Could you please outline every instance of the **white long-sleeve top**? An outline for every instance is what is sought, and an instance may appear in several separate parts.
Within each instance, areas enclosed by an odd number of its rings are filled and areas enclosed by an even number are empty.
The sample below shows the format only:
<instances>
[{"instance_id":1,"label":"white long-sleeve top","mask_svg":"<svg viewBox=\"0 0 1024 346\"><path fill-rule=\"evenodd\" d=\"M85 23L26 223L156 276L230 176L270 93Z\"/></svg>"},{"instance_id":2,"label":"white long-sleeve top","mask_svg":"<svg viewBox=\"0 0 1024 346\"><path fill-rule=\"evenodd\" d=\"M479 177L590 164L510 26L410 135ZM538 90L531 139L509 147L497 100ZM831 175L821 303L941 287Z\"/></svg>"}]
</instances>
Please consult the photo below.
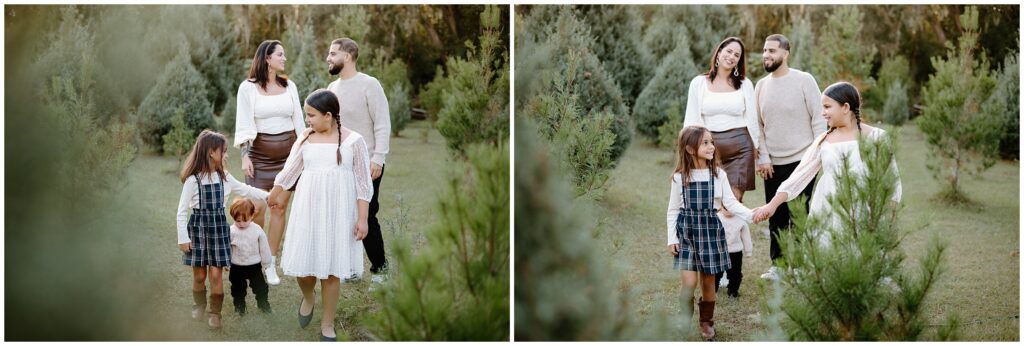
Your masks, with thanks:
<instances>
[{"instance_id":1,"label":"white long-sleeve top","mask_svg":"<svg viewBox=\"0 0 1024 346\"><path fill-rule=\"evenodd\" d=\"M752 257L752 244L749 227L747 222L736 216L728 217L723 216L721 210L717 214L722 224L725 231L728 252L733 253L742 251L746 257Z\"/></svg>"},{"instance_id":2,"label":"white long-sleeve top","mask_svg":"<svg viewBox=\"0 0 1024 346\"><path fill-rule=\"evenodd\" d=\"M239 86L236 98L236 118L234 147L241 147L244 143L254 140L258 133L277 134L288 130L287 121L283 125L281 120L275 120L266 113L277 110L281 102L274 99L285 98L281 96L266 96L259 93L259 85L246 79ZM306 128L304 120L303 104L299 98L296 85L289 79L286 91L291 102L290 113L291 127L297 135L302 133ZM257 104L267 108L260 112L259 119L257 115ZM260 131L261 124L267 132ZM260 102L256 101L258 97Z\"/></svg>"},{"instance_id":3,"label":"white long-sleeve top","mask_svg":"<svg viewBox=\"0 0 1024 346\"><path fill-rule=\"evenodd\" d=\"M243 229L238 227L237 223L230 225L231 251L231 263L237 265L241 265L245 266L260 263L264 269L270 266L271 258L270 246L265 231L257 224L251 221L248 227Z\"/></svg>"},{"instance_id":4,"label":"white long-sleeve top","mask_svg":"<svg viewBox=\"0 0 1024 346\"><path fill-rule=\"evenodd\" d=\"M194 176L189 176L184 183L178 206L176 222L177 226L178 244L190 243L191 241L188 235L187 227L190 211L194 208L199 208L199 187ZM254 200L266 201L269 192L267 192L240 182L229 173L225 172L226 177L223 183L224 204L227 205L229 195L233 194L247 197ZM216 172L209 176L201 175L203 184L213 184L219 181L219 176Z\"/></svg>"},{"instance_id":5,"label":"white long-sleeve top","mask_svg":"<svg viewBox=\"0 0 1024 346\"><path fill-rule=\"evenodd\" d=\"M753 215L752 210L746 207L735 198L730 185L725 171L719 168L714 183L714 200L713 204L716 210L721 210L723 205L730 211L747 222L751 222ZM667 235L668 245L678 244L679 240L676 234L676 225L679 214L679 210L683 207L682 188L682 179L681 174L675 173L672 178L670 196L667 211ZM711 181L710 172L706 169L700 169L698 170L691 170L690 181L694 182Z\"/></svg>"},{"instance_id":6,"label":"white long-sleeve top","mask_svg":"<svg viewBox=\"0 0 1024 346\"><path fill-rule=\"evenodd\" d=\"M796 198L818 173L822 168L822 154L823 146L830 146L829 150L837 149L837 145L823 142L828 133L826 132L817 137L812 144L805 152L800 162L788 179L781 183L777 191L787 193L787 202ZM826 195L831 193L834 188L835 182L830 179L827 181L823 178L818 184L829 184L832 188L816 188L812 197L811 212L816 211L815 205L824 205ZM867 169L860 156L856 146L848 152L852 159L850 163L853 170L858 173ZM891 200L897 203L901 201L902 189L898 168L894 157L891 163L891 167L896 175L896 184L894 193ZM874 128L866 137L871 140L877 140L886 133L882 128ZM832 160L826 168L835 171L841 166L839 160ZM823 203L813 203L817 200ZM844 142L838 145L849 144Z\"/></svg>"},{"instance_id":7,"label":"white long-sleeve top","mask_svg":"<svg viewBox=\"0 0 1024 346\"><path fill-rule=\"evenodd\" d=\"M709 82L707 77L703 75L698 75L691 80L689 87L685 115L683 123L683 127L697 125L710 128L706 122L705 115L703 112L704 99L707 93L712 93L709 89ZM751 137L755 149L759 148L761 142L761 133L754 93L754 87L753 82L746 78L742 81L739 93L743 101L743 112L742 120L746 127Z\"/></svg>"},{"instance_id":8,"label":"white long-sleeve top","mask_svg":"<svg viewBox=\"0 0 1024 346\"><path fill-rule=\"evenodd\" d=\"M374 193L372 179L370 175L369 154L362 136L358 133L343 127L350 132L342 142L346 145L351 142L351 163L355 182L356 198L370 203ZM275 177L274 185L279 186L286 190L289 189L297 183L305 167L301 151L307 143L307 137L314 132L311 129L302 133L293 145L283 170Z\"/></svg>"}]
</instances>

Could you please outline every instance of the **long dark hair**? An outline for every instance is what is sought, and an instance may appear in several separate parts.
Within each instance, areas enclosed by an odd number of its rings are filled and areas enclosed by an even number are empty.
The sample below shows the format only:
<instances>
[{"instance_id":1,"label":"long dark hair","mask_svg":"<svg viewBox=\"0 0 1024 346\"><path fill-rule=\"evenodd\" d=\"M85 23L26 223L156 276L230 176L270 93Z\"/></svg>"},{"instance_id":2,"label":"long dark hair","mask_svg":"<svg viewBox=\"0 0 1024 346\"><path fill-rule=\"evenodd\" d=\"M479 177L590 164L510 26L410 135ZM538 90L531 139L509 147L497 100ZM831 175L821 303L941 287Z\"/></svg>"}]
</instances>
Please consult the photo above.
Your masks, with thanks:
<instances>
[{"instance_id":1,"label":"long dark hair","mask_svg":"<svg viewBox=\"0 0 1024 346\"><path fill-rule=\"evenodd\" d=\"M268 64L266 58L273 54L277 46L281 46L281 42L277 40L266 40L259 45L252 61L249 72L249 80L259 84L261 88L265 90L269 81ZM287 87L287 79L279 74L275 79L278 85L283 87Z\"/></svg>"},{"instance_id":2,"label":"long dark hair","mask_svg":"<svg viewBox=\"0 0 1024 346\"><path fill-rule=\"evenodd\" d=\"M308 95L304 102L308 105L320 112L325 114L329 112L335 121L338 131L338 139L337 164L340 165L341 161L341 150L340 152L341 138L340 107L340 103L336 95L332 91L325 89L317 89ZM303 141L307 140L308 136Z\"/></svg>"},{"instance_id":3,"label":"long dark hair","mask_svg":"<svg viewBox=\"0 0 1024 346\"><path fill-rule=\"evenodd\" d=\"M684 186L689 184L690 180L690 171L696 168L696 163L699 158L697 152L701 144L701 141L705 133L711 133L707 128L700 126L688 126L681 130L678 135L676 145L676 165L673 174L677 173L681 174L681 182ZM712 179L717 178L719 155L718 150L715 150L713 158L706 163L711 170ZM694 152L691 154L687 150Z\"/></svg>"},{"instance_id":4,"label":"long dark hair","mask_svg":"<svg viewBox=\"0 0 1024 346\"><path fill-rule=\"evenodd\" d=\"M746 66L745 57L745 47L741 39L734 37L728 37L720 43L711 58L709 71L705 74L712 82L716 77L718 72L717 69L716 60L721 52L729 43L736 42L740 45L741 48L739 61L735 69L738 69L738 76L731 73L728 76L730 84L737 90L741 87L743 79L745 79L745 70Z\"/></svg>"},{"instance_id":5,"label":"long dark hair","mask_svg":"<svg viewBox=\"0 0 1024 346\"><path fill-rule=\"evenodd\" d=\"M215 167L209 156L210 152L216 150L227 151L227 141L224 135L214 131L208 130L203 130L198 136L195 143L192 148L187 157L180 175L180 179L184 183L188 177L193 175L208 176L212 175L213 172L217 172L222 180L226 179L223 162Z\"/></svg>"},{"instance_id":6,"label":"long dark hair","mask_svg":"<svg viewBox=\"0 0 1024 346\"><path fill-rule=\"evenodd\" d=\"M829 86L821 93L824 95L834 100L841 105L844 104L849 104L851 112L855 115L855 119L858 132L858 136L861 129L861 96L857 88L851 83L844 81L840 81ZM826 135L834 131L835 127L830 127L826 133ZM825 136L821 136L823 141Z\"/></svg>"}]
</instances>

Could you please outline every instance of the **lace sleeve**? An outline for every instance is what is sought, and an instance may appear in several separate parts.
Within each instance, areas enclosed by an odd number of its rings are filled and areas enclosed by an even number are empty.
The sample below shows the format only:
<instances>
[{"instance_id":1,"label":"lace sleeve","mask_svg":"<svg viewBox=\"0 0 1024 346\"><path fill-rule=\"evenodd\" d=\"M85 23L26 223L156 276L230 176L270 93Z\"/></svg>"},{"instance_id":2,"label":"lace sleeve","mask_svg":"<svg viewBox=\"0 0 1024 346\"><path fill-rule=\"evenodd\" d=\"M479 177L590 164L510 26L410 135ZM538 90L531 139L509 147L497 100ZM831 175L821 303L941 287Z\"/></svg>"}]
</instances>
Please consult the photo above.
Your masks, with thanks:
<instances>
[{"instance_id":1,"label":"lace sleeve","mask_svg":"<svg viewBox=\"0 0 1024 346\"><path fill-rule=\"evenodd\" d=\"M308 129L297 139L292 148L283 168L275 178L274 185L283 187L286 190L291 188L298 180L304 168L304 165L300 151L300 148L305 138L309 133Z\"/></svg>"},{"instance_id":2,"label":"lace sleeve","mask_svg":"<svg viewBox=\"0 0 1024 346\"><path fill-rule=\"evenodd\" d=\"M781 183L777 191L788 193L787 202L795 199L814 178L820 169L821 165L820 157L819 153L823 138L827 134L821 134L814 142L811 146L807 148L800 162L788 179Z\"/></svg>"},{"instance_id":3,"label":"lace sleeve","mask_svg":"<svg viewBox=\"0 0 1024 346\"><path fill-rule=\"evenodd\" d=\"M357 198L365 201L370 202L374 194L369 165L369 155L363 138L357 138L352 147L353 161L353 172L355 179Z\"/></svg>"}]
</instances>

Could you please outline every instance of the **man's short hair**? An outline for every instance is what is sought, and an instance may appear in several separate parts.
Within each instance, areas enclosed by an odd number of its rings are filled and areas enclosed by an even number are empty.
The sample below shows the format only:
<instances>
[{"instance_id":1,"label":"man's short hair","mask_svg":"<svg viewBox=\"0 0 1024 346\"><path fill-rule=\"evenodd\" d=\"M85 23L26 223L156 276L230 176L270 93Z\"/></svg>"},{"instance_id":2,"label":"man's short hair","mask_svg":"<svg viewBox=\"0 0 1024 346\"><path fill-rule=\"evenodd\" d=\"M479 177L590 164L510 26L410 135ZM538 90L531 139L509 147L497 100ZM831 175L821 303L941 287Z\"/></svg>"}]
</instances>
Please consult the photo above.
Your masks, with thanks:
<instances>
[{"instance_id":1,"label":"man's short hair","mask_svg":"<svg viewBox=\"0 0 1024 346\"><path fill-rule=\"evenodd\" d=\"M790 50L790 42L784 35L778 34L772 34L772 35L767 36L766 41L775 41L779 42L779 44L780 48L785 50L788 51Z\"/></svg>"},{"instance_id":2,"label":"man's short hair","mask_svg":"<svg viewBox=\"0 0 1024 346\"><path fill-rule=\"evenodd\" d=\"M358 57L358 53L359 49L358 45L353 39L347 38L342 38L336 39L332 41L332 45L339 45L341 50L347 52L352 56L352 60L356 61Z\"/></svg>"}]
</instances>

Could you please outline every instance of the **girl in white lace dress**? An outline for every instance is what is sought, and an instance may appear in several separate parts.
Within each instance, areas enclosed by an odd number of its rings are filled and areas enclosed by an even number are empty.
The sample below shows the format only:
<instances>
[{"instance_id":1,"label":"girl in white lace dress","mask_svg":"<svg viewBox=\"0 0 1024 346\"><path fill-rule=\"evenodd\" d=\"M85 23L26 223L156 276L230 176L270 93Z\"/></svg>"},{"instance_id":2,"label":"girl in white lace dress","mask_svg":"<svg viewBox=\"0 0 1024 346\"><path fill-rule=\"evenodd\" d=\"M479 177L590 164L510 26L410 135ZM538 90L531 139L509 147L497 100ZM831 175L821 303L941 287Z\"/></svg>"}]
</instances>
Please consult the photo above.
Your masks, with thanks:
<instances>
[{"instance_id":1,"label":"girl in white lace dress","mask_svg":"<svg viewBox=\"0 0 1024 346\"><path fill-rule=\"evenodd\" d=\"M279 207L284 191L296 184L287 225L288 235L284 240L281 265L285 275L296 277L303 296L297 312L301 328L308 325L312 317L315 284L318 278L321 283L323 301L321 325L321 339L331 340L335 338L334 320L341 278L360 276L363 271L363 250L362 239L366 236L368 208L373 192L370 176L368 151L362 137L357 133L341 126L338 114L341 106L333 92L321 89L310 94L305 101L304 109L310 128L302 134L293 147L283 170L277 175L270 199L271 207Z\"/></svg>"},{"instance_id":2,"label":"girl in white lace dress","mask_svg":"<svg viewBox=\"0 0 1024 346\"><path fill-rule=\"evenodd\" d=\"M867 168L860 156L859 139L878 140L885 134L884 130L861 123L860 108L860 94L852 84L845 82L838 82L825 89L822 96L823 106L823 115L827 121L829 130L815 140L813 145L806 151L798 166L790 177L780 185L777 193L769 203L755 211L754 222L765 220L773 214L778 206L797 197L820 170L822 175L814 189L808 213L830 216L832 226L839 226L840 220L827 199L836 192L837 186L837 177L843 167L842 160L844 156L849 157L850 170L857 174L863 174ZM893 171L897 173L896 186L891 200L897 203L901 200L901 186L894 158L892 162ZM819 230L818 239L821 245L828 245L831 239Z\"/></svg>"}]
</instances>

